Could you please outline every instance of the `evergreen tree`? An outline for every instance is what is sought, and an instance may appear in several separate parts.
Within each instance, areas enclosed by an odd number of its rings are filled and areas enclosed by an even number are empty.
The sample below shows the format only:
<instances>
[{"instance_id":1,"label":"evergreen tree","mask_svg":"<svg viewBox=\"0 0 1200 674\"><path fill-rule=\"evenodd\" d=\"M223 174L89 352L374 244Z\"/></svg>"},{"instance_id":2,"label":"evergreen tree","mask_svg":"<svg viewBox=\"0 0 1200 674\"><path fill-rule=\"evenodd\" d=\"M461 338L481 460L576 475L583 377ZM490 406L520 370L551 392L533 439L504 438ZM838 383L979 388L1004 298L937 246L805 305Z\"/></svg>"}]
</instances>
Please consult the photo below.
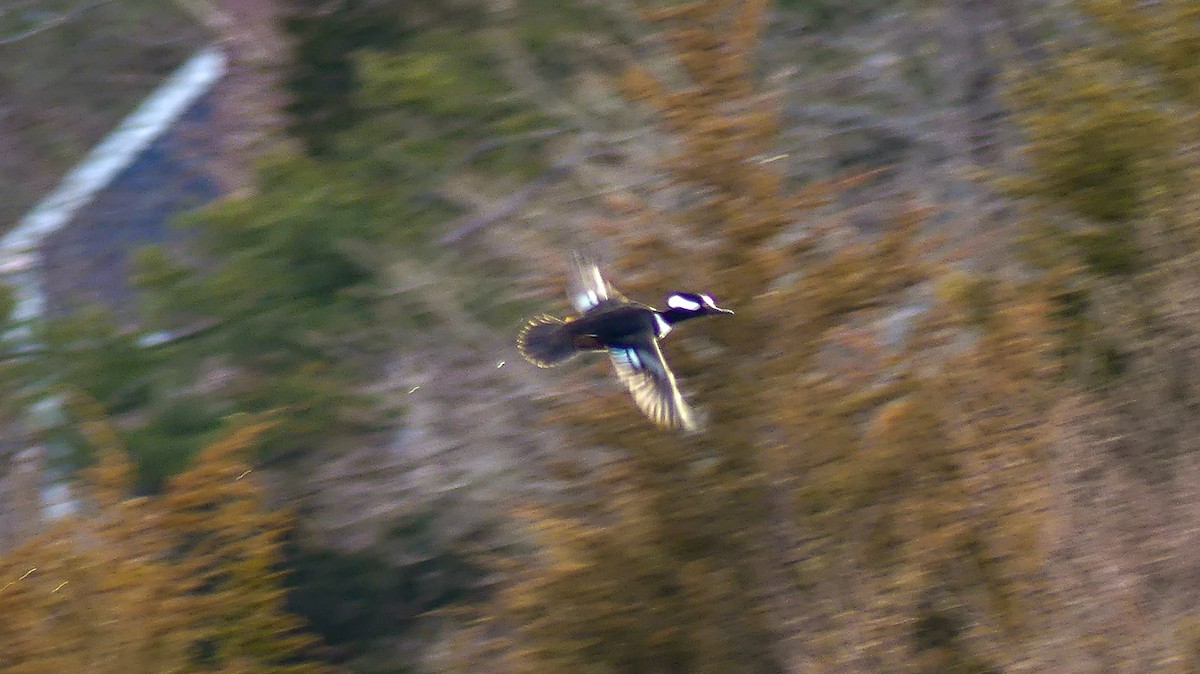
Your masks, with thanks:
<instances>
[{"instance_id":1,"label":"evergreen tree","mask_svg":"<svg viewBox=\"0 0 1200 674\"><path fill-rule=\"evenodd\" d=\"M73 402L88 418L83 430L96 447L96 460L80 493L80 513L64 519L0 558L0 636L6 647L0 651L0 672L26 673L79 671L123 673L134 672L324 672L330 669L311 659L314 638L304 633L299 620L284 610L279 548L284 521L264 507L253 477L236 456L247 451L262 426L249 426L205 450L162 499L131 496L134 469L111 427L95 416L100 406L77 399Z\"/></svg>"},{"instance_id":2,"label":"evergreen tree","mask_svg":"<svg viewBox=\"0 0 1200 674\"><path fill-rule=\"evenodd\" d=\"M1194 3L1175 1L1143 6L1136 2L1079 0L1070 4L1087 22L1087 39L1069 49L1049 50L1046 63L1030 63L1010 73L1012 103L1027 140L1022 152L1028 171L1002 181L1023 207L1026 230L1024 244L1027 259L1053 279L1058 306L1061 351L1074 372L1090 386L1118 394L1144 376L1176 378L1177 367L1154 362L1173 350L1178 358L1178 337L1196 329L1179 311L1195 284L1198 210L1192 197L1200 183L1200 162L1191 149L1200 138L1200 96L1195 84L1196 60L1187 56L1200 42Z\"/></svg>"},{"instance_id":3,"label":"evergreen tree","mask_svg":"<svg viewBox=\"0 0 1200 674\"><path fill-rule=\"evenodd\" d=\"M512 567L508 584L476 633L487 659L503 671L570 672L987 671L1017 662L1021 644L1046 618L1038 601L1047 497L1044 455L1053 382L1041 289L1000 282L986 291L986 313L975 312L935 247L921 236L924 214L915 207L899 210L888 232L840 246L819 227L790 245L783 234L832 192L870 176L810 187L795 194L761 157L768 156L779 118L769 98L754 91L752 54L768 3L712 0L656 11L689 82L674 89L642 66L625 76L626 90L654 108L681 151L663 161L677 189L692 192L694 207L655 227L646 212L622 233L625 253L613 275L625 293L641 299L665 288L704 287L738 314L670 338L664 347L681 380L710 415L708 432L697 438L671 438L646 425L619 395L566 406L563 416L577 429L580 444L615 448L619 456L597 481L583 479L571 504L524 511L539 550L527 564ZM884 331L898 324L901 337L885 340Z\"/></svg>"},{"instance_id":4,"label":"evergreen tree","mask_svg":"<svg viewBox=\"0 0 1200 674\"><path fill-rule=\"evenodd\" d=\"M201 671L255 671L260 668L277 672L321 672L327 670L303 657L315 639L302 631L302 623L285 609L281 545L286 521L265 507L261 491L250 478L250 469L242 457L267 426L260 424L243 427L223 440L208 446L198 455L194 467L171 480L162 525L180 545L175 551L183 591L194 601L188 622L195 635L194 647Z\"/></svg>"}]
</instances>

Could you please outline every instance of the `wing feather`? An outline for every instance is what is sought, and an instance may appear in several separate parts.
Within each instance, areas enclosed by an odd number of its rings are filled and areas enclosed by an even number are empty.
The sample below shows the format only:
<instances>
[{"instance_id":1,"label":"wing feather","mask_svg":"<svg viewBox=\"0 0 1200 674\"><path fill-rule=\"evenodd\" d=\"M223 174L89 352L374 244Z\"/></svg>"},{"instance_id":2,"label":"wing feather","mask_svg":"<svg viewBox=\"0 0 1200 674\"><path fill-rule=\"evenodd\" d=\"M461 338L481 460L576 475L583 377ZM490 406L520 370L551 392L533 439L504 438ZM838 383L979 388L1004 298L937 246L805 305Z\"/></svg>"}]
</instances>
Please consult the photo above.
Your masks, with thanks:
<instances>
[{"instance_id":1,"label":"wing feather","mask_svg":"<svg viewBox=\"0 0 1200 674\"><path fill-rule=\"evenodd\" d=\"M625 299L623 295L603 278L597 265L589 259L576 252L573 256L574 268L568 280L568 291L572 305L578 314L582 314L609 299Z\"/></svg>"},{"instance_id":2,"label":"wing feather","mask_svg":"<svg viewBox=\"0 0 1200 674\"><path fill-rule=\"evenodd\" d=\"M610 348L609 353L618 377L630 392L636 404L647 417L661 427L691 432L698 428L692 411L682 397L673 374L667 365L656 340L648 337L642 344Z\"/></svg>"}]
</instances>

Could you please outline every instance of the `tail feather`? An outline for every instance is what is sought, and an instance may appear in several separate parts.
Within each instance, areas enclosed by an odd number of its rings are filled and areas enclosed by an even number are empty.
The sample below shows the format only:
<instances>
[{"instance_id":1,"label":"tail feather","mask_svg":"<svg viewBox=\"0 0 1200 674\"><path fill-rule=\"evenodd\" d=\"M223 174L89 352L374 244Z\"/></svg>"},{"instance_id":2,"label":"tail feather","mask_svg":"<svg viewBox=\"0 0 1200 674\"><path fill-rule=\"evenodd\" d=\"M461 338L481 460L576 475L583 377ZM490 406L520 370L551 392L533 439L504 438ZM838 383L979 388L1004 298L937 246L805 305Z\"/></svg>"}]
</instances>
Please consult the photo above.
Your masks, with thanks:
<instances>
[{"instance_id":1,"label":"tail feather","mask_svg":"<svg viewBox=\"0 0 1200 674\"><path fill-rule=\"evenodd\" d=\"M565 328L565 321L548 315L543 315L530 320L522 329L517 340L517 345L520 352L531 363L544 368L556 365L572 357L576 352L570 334Z\"/></svg>"}]
</instances>

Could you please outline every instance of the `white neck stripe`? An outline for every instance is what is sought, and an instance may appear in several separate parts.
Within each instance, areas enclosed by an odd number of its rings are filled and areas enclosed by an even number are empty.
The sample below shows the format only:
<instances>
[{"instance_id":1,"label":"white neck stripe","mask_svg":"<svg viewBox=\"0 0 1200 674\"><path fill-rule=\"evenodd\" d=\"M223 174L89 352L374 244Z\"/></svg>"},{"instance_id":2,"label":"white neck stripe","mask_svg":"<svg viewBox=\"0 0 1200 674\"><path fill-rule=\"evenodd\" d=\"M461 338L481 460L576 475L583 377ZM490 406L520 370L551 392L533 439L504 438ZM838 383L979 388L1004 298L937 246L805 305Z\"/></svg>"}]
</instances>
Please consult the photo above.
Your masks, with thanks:
<instances>
[{"instance_id":1,"label":"white neck stripe","mask_svg":"<svg viewBox=\"0 0 1200 674\"><path fill-rule=\"evenodd\" d=\"M657 313L653 314L658 329L657 332L657 337L660 339L666 336L671 331L671 325Z\"/></svg>"}]
</instances>

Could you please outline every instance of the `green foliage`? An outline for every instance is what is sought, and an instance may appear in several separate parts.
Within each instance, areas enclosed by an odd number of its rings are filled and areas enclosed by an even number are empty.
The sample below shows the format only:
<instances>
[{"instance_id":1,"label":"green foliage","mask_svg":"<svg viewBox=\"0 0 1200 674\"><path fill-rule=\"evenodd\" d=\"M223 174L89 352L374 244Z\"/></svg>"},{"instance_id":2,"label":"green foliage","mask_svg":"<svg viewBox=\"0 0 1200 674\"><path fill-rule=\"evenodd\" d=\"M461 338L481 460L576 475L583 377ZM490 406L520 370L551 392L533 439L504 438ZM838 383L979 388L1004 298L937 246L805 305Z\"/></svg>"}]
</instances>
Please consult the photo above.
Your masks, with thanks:
<instances>
[{"instance_id":1,"label":"green foliage","mask_svg":"<svg viewBox=\"0 0 1200 674\"><path fill-rule=\"evenodd\" d=\"M399 178L426 180L429 166L441 167L462 151L465 144L501 134L516 134L546 125L545 120L514 100L507 84L498 74L494 56L485 49L473 29L478 19L461 8L442 22L446 27L408 32L401 28L406 7L401 3L361 3L350 0L303 9L309 0L295 0L297 9L287 24L297 39L295 64L290 87L297 99L289 109L295 133L305 141L311 151L323 157L355 157L379 153L398 166L411 168L410 174ZM504 158L513 148L504 146L490 154L505 159L504 171L521 165L528 152ZM419 161L403 160L404 154L418 154Z\"/></svg>"},{"instance_id":2,"label":"green foliage","mask_svg":"<svg viewBox=\"0 0 1200 674\"><path fill-rule=\"evenodd\" d=\"M579 2L558 2L554 0L521 0L514 5L514 13L520 18L511 25L515 37L526 49L540 73L553 80L567 77L579 71L578 35L604 35L611 39L619 39L620 31L614 31L609 23L614 15L601 7Z\"/></svg>"},{"instance_id":3,"label":"green foliage","mask_svg":"<svg viewBox=\"0 0 1200 674\"><path fill-rule=\"evenodd\" d=\"M997 280L989 275L973 274L957 271L946 274L938 281L937 296L944 302L960 307L973 324L983 327L994 317L996 288Z\"/></svg>"},{"instance_id":4,"label":"green foliage","mask_svg":"<svg viewBox=\"0 0 1200 674\"><path fill-rule=\"evenodd\" d=\"M121 332L108 313L96 307L48 324L41 336L47 353L42 365L46 370L45 376L53 376L100 402L109 412L118 413L128 411L148 402L152 392L150 373L155 355L138 346L135 335Z\"/></svg>"},{"instance_id":5,"label":"green foliage","mask_svg":"<svg viewBox=\"0 0 1200 674\"><path fill-rule=\"evenodd\" d=\"M1200 11L1193 2L1179 0L1148 5L1124 0L1075 0L1072 4L1112 36L1107 51L1130 63L1149 70L1160 80L1170 97L1189 101L1192 106L1200 105L1200 65L1194 57L1200 47Z\"/></svg>"},{"instance_id":6,"label":"green foliage","mask_svg":"<svg viewBox=\"0 0 1200 674\"><path fill-rule=\"evenodd\" d=\"M479 98L494 98L506 92L506 86L491 72L492 67L469 36L445 30L437 31L421 42L441 45L440 49L424 48L407 50L397 53L363 52L357 60L357 69L367 84L362 87L359 100L370 109L378 110L409 106L422 113L452 120L494 114L495 110L479 109Z\"/></svg>"},{"instance_id":7,"label":"green foliage","mask_svg":"<svg viewBox=\"0 0 1200 674\"><path fill-rule=\"evenodd\" d=\"M834 30L858 23L869 17L889 10L902 7L905 3L894 0L877 0L873 2L866 2L850 0L779 0L778 4L780 8L796 12L805 19L807 25L814 31L827 31Z\"/></svg>"},{"instance_id":8,"label":"green foliage","mask_svg":"<svg viewBox=\"0 0 1200 674\"><path fill-rule=\"evenodd\" d=\"M1070 371L1103 388L1130 374L1128 354L1137 351L1136 342L1151 341L1164 309L1173 305L1167 269L1191 266L1183 261L1197 250L1196 214L1183 195L1197 189L1196 155L1185 150L1200 136L1200 128L1191 122L1200 103L1192 86L1179 78L1191 66L1177 60L1179 47L1198 35L1187 23L1173 23L1187 15L1186 2L1164 2L1152 7L1122 0L1102 1L1080 0L1074 3L1097 31L1095 40L1070 51L1051 51L1043 68L1014 71L1011 90L1015 111L1025 133L1030 173L1011 183L1013 194L1025 198L1029 223L1023 244L1026 260L1045 272L1061 303L1058 319L1059 349Z\"/></svg>"},{"instance_id":9,"label":"green foliage","mask_svg":"<svg viewBox=\"0 0 1200 674\"><path fill-rule=\"evenodd\" d=\"M355 104L353 114L329 127L309 129L322 149L316 156L280 154L263 159L255 192L228 199L185 218L192 245L184 256L159 246L142 250L136 261L144 331L162 331L174 337L147 348L100 313L74 315L45 329L46 353L32 356L47 391L96 401L96 416L115 417L114 442L128 448L131 488L144 495L165 492L173 505L171 527L206 557L189 566L180 585L203 597L204 613L192 623L195 671L237 671L243 660L280 652L264 634L291 629L270 603L280 597L278 559L252 551L276 547L275 530L251 513L239 529L233 522L254 508L241 474L264 458L286 472L299 457L320 461L377 439L382 426L392 433L403 421L401 404L361 392L377 384L400 343L432 339L426 328L507 326L527 308L496 290L495 277L512 274L503 264L472 266L439 254L429 241L461 208L436 195L444 178L456 171L493 170L508 161L525 172L539 171L535 143L496 143L490 151L475 151L494 134L523 134L547 122L513 99L479 50L466 43L437 45L438 34L393 49L356 47L344 55L354 74L347 95ZM428 613L465 597L481 580L480 570L466 561L463 546L476 532L445 531L439 510L396 522L379 545L399 555L384 562L309 551L295 551L300 574L295 606L345 649L394 652ZM240 427L244 412L272 419L255 442L238 450L241 470L179 475L191 462L212 463L205 453L215 438ZM71 450L74 465L94 465L99 459L89 433L89 417L72 411L49 439ZM281 672L300 662L305 646L274 666ZM392 86L407 87L407 103L393 98ZM422 72L421 64L432 59L438 67ZM84 671L87 667L70 665L56 671Z\"/></svg>"},{"instance_id":10,"label":"green foliage","mask_svg":"<svg viewBox=\"0 0 1200 674\"><path fill-rule=\"evenodd\" d=\"M7 326L11 320L13 311L16 309L16 294L14 289L7 285L0 285L0 315L1 325Z\"/></svg>"},{"instance_id":11,"label":"green foliage","mask_svg":"<svg viewBox=\"0 0 1200 674\"><path fill-rule=\"evenodd\" d=\"M1072 235L1068 235L1068 239L1078 250L1084 264L1089 271L1105 275L1130 275L1138 270L1138 248L1133 227L1127 223L1114 223L1081 229Z\"/></svg>"},{"instance_id":12,"label":"green foliage","mask_svg":"<svg viewBox=\"0 0 1200 674\"><path fill-rule=\"evenodd\" d=\"M1159 175L1158 168L1168 161L1167 150L1173 127L1153 99L1154 93L1128 75L1123 76L1117 63L1096 59L1094 53L1084 52L1056 63L1054 67L1020 81L1013 94L1024 114L1024 123L1030 134L1028 150L1035 172L1026 188L1029 193L1063 203L1078 215L1090 221L1107 224L1128 222L1145 203L1145 192Z\"/></svg>"},{"instance_id":13,"label":"green foliage","mask_svg":"<svg viewBox=\"0 0 1200 674\"><path fill-rule=\"evenodd\" d=\"M157 490L222 423L222 417L237 412L275 412L283 421L272 431L267 454L280 456L353 431L357 425L341 416L343 410L371 405L353 393L356 381L364 376L381 342L369 328L377 320L372 271L347 242L387 241L391 233L389 214L368 198L362 185L302 158L276 159L264 167L261 195L222 203L189 220L197 229L195 263L172 260L162 249L143 250L138 259L149 327L183 332L184 337L148 349L102 314L94 311L51 323L44 332L45 358L41 361L47 379L96 400L108 414L123 415L122 440L138 462L141 490ZM58 437L76 449L77 463L89 463L85 446L66 428ZM215 377L216 391L199 392L203 379Z\"/></svg>"},{"instance_id":14,"label":"green foliage","mask_svg":"<svg viewBox=\"0 0 1200 674\"><path fill-rule=\"evenodd\" d=\"M277 412L282 420L267 443L269 454L279 456L353 430L339 417L339 410L366 404L350 392L381 344L371 328L377 313L372 269L353 252L352 242L388 241L390 221L361 184L303 158L277 158L263 168L260 195L221 204L193 218L200 257L208 261L192 267L170 260L160 251L149 250L140 255L140 284L148 294L147 306L154 324L166 329L193 330L195 335L165 347L175 365L188 363L196 378L215 366L227 373L222 389L234 399L232 412ZM217 366L210 359L217 353L224 359Z\"/></svg>"},{"instance_id":15,"label":"green foliage","mask_svg":"<svg viewBox=\"0 0 1200 674\"><path fill-rule=\"evenodd\" d=\"M370 114L355 131L342 137L340 151L345 156L361 157L384 175L403 180L428 181L430 169L444 176L448 167L464 158L472 165L498 175L532 177L543 165L537 153L537 132L548 128L551 122L526 102L519 102L499 75L493 57L481 49L477 38L448 31L432 31L397 52L363 51L355 61L365 83L356 95L359 107Z\"/></svg>"},{"instance_id":16,"label":"green foliage","mask_svg":"<svg viewBox=\"0 0 1200 674\"><path fill-rule=\"evenodd\" d=\"M196 395L178 395L156 401L145 411L149 417L145 424L126 434L127 449L137 468L136 492L143 494L161 492L166 480L186 468L199 450L225 428L221 407L205 397Z\"/></svg>"},{"instance_id":17,"label":"green foliage","mask_svg":"<svg viewBox=\"0 0 1200 674\"><path fill-rule=\"evenodd\" d=\"M369 46L384 47L393 46L403 39L405 30L396 13L398 3L370 3L353 0L326 2L322 0L288 0L283 26L292 39L293 50L285 85L293 98L287 107L290 133L302 140L311 155L327 155L331 148L330 141L338 133L352 126L359 117L352 94L358 82L352 58L355 50Z\"/></svg>"},{"instance_id":18,"label":"green foliage","mask_svg":"<svg viewBox=\"0 0 1200 674\"><path fill-rule=\"evenodd\" d=\"M332 5L296 1L288 24L297 36L293 84L299 88L294 120L318 157L276 154L262 160L256 192L217 203L183 219L193 243L185 258L154 246L138 252L135 265L145 329L175 336L148 349L101 314L81 314L54 323L44 332L48 358L35 358L48 383L92 397L110 414L119 415L121 439L139 461L140 488L154 490L233 413L270 414L277 422L260 446L268 458L288 457L352 441L395 412L358 391L378 374L399 330L434 325L442 308L493 326L510 324L521 308L488 289L487 276L502 269L463 269L448 298L452 305L433 310L421 293L392 292L392 267L397 259L416 259L427 269L435 256L428 243L435 228L463 212L436 194L442 180L457 170L538 171L537 141L499 142L478 150L497 135L523 135L548 123L529 106L517 103L464 14L453 19L459 28L406 33L401 26L415 7L404 3L337 2ZM81 466L89 463L88 447L68 425L55 431Z\"/></svg>"},{"instance_id":19,"label":"green foliage","mask_svg":"<svg viewBox=\"0 0 1200 674\"><path fill-rule=\"evenodd\" d=\"M406 530L395 532L393 538L407 542L410 551L399 564L364 553L344 553L293 546L289 548L288 607L305 620L333 648L352 658L362 657L383 641L394 638L414 628L419 620L430 612L445 608L469 596L468 590L479 582L482 573L460 553L431 544L429 532Z\"/></svg>"},{"instance_id":20,"label":"green foliage","mask_svg":"<svg viewBox=\"0 0 1200 674\"><path fill-rule=\"evenodd\" d=\"M391 633L396 617L390 614L393 597L397 592L398 575L392 567L383 562L361 554L342 554L325 550L297 550L291 552L289 582L294 588L289 594L289 606L308 620L332 645L358 651L363 644Z\"/></svg>"}]
</instances>

